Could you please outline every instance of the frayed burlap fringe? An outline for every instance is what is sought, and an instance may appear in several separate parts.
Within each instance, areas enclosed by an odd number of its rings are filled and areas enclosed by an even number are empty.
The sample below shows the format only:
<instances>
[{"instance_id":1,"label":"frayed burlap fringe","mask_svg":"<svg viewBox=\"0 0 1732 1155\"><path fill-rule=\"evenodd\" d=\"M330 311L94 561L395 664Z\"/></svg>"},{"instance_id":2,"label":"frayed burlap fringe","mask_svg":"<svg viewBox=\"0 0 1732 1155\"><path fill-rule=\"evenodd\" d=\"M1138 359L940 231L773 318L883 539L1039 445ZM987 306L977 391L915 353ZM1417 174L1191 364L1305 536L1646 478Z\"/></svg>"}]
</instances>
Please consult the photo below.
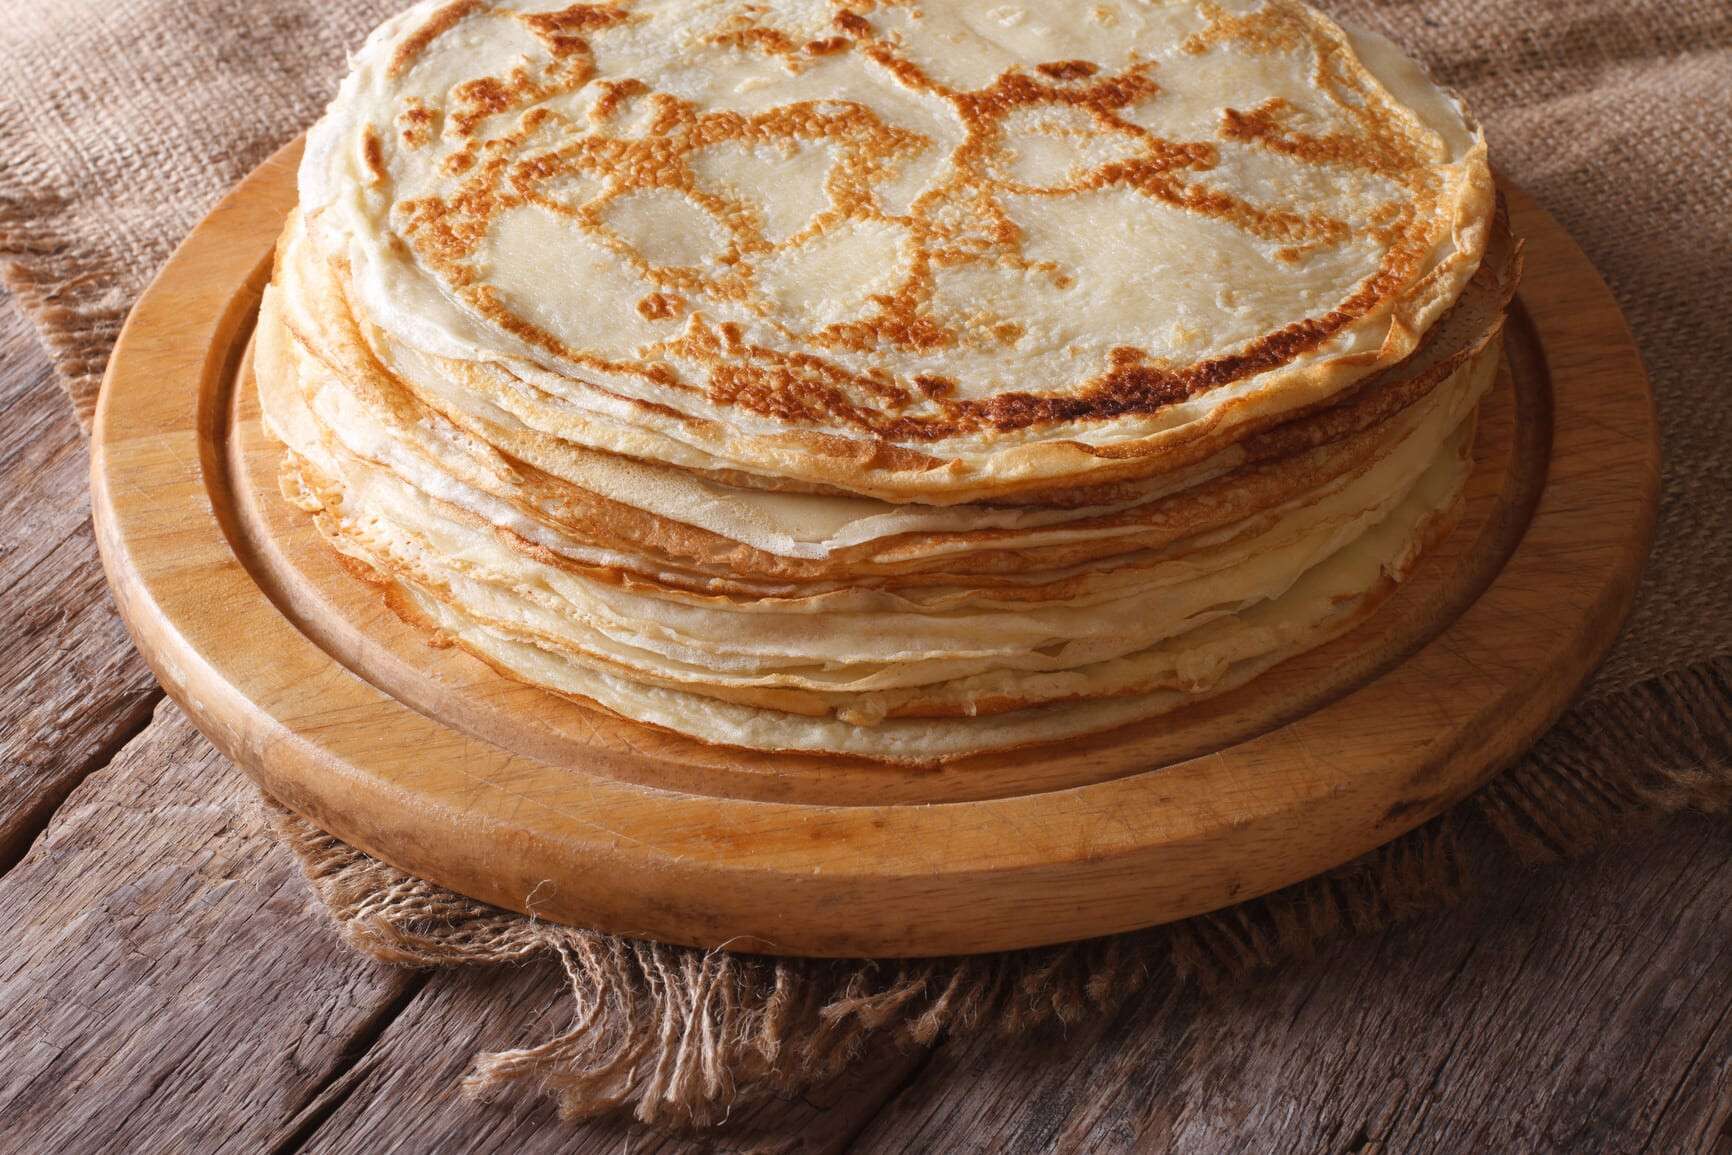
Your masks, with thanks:
<instances>
[{"instance_id":1,"label":"frayed burlap fringe","mask_svg":"<svg viewBox=\"0 0 1732 1155\"><path fill-rule=\"evenodd\" d=\"M778 959L633 941L527 918L459 896L368 857L273 804L271 819L349 944L389 962L414 966L476 965L557 958L569 984L574 1018L567 1031L542 1043L479 1056L465 1086L476 1094L526 1080L556 1096L567 1118L628 1111L648 1123L704 1125L771 1094L793 1094L830 1080L873 1045L927 1046L945 1032L989 1030L1015 1036L1109 1012L1149 985L1212 987L1311 953L1326 941L1368 932L1456 901L1520 862L1541 862L1592 850L1616 834L1686 808L1720 810L1732 803L1732 658L1680 670L1577 707L1526 758L1456 809L1345 867L1251 902L1167 927L1064 946L976 957L899 961Z\"/></svg>"},{"instance_id":2,"label":"frayed burlap fringe","mask_svg":"<svg viewBox=\"0 0 1732 1155\"><path fill-rule=\"evenodd\" d=\"M1459 854L1448 819L1377 853L1349 869L1240 908L1166 928L1044 949L935 960L809 960L706 951L625 939L531 919L458 896L360 853L274 804L271 819L350 945L391 963L421 966L522 962L540 956L556 957L563 967L573 1001L573 1024L564 1034L529 1047L479 1056L465 1085L479 1094L525 1079L556 1095L566 1117L587 1117L628 1109L643 1122L704 1125L770 1094L793 1094L831 1079L872 1043L929 1046L942 1032L990 1029L1015 1035L1107 1012L1151 982L1215 984L1297 954L1345 931L1368 930L1457 895Z\"/></svg>"}]
</instances>

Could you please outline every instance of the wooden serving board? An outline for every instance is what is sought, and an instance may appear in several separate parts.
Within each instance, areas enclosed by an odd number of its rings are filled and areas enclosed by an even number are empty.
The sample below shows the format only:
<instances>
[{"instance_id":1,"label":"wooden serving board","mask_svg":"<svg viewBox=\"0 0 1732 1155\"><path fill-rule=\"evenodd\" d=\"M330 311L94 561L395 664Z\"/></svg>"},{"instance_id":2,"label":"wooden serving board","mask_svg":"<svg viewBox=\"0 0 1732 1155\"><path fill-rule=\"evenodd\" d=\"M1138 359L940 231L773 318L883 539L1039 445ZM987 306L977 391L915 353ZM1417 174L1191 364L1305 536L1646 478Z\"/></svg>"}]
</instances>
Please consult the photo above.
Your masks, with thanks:
<instances>
[{"instance_id":1,"label":"wooden serving board","mask_svg":"<svg viewBox=\"0 0 1732 1155\"><path fill-rule=\"evenodd\" d=\"M273 795L336 836L403 869L500 906L612 932L711 947L836 956L910 956L995 950L1075 939L1175 920L1267 892L1350 859L1440 813L1518 755L1557 715L1607 649L1629 606L1654 527L1659 479L1652 396L1628 331L1605 285L1558 224L1518 192L1510 195L1515 232L1527 240L1527 275L1508 331L1509 367L1485 407L1463 521L1377 614L1357 631L1213 702L1108 735L922 770L717 748L631 724L502 677L457 651L434 649L337 564L310 524L276 493L277 448L260 429L246 353L273 242L294 199L295 144L252 173L189 237L133 311L108 369L92 447L93 506L102 558L125 619L160 680L210 738Z\"/></svg>"}]
</instances>

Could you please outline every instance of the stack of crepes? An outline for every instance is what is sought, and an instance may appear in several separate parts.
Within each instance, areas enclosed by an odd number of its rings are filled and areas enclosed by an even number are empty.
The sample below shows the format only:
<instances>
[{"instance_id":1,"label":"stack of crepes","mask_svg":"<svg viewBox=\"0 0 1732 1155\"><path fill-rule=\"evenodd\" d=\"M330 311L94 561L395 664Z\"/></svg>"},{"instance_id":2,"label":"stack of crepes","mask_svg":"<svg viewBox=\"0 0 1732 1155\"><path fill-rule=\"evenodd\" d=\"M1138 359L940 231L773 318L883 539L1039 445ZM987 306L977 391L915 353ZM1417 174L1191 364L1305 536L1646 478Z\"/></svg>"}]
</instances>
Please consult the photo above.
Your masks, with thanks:
<instances>
[{"instance_id":1,"label":"stack of crepes","mask_svg":"<svg viewBox=\"0 0 1732 1155\"><path fill-rule=\"evenodd\" d=\"M1517 256L1501 222L1482 135L1463 107L1388 44L1285 1L643 0L596 4L459 0L415 7L376 31L310 139L255 346L267 426L285 443L284 489L405 617L507 674L645 725L724 745L926 763L1114 729L1227 690L1361 622L1450 525L1471 466L1476 406L1495 378Z\"/></svg>"}]
</instances>

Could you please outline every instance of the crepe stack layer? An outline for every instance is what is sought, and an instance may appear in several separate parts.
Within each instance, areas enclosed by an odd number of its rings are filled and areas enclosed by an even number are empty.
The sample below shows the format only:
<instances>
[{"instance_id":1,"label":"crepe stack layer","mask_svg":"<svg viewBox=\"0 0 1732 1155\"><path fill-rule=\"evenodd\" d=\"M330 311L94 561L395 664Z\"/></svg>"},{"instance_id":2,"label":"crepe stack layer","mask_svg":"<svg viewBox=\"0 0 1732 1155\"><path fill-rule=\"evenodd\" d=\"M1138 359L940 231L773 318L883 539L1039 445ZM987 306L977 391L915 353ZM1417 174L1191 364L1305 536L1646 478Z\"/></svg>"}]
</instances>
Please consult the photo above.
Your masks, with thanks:
<instances>
[{"instance_id":1,"label":"crepe stack layer","mask_svg":"<svg viewBox=\"0 0 1732 1155\"><path fill-rule=\"evenodd\" d=\"M510 675L644 724L724 745L924 763L1113 729L1234 687L1363 620L1451 523L1470 469L1476 407L1493 380L1518 257L1499 218L1482 136L1463 108L1381 39L1347 33L1300 4L851 0L768 4L675 0L565 6L461 0L413 8L373 34L310 140L258 330L254 359L267 426L285 443L284 490L401 615Z\"/></svg>"}]
</instances>

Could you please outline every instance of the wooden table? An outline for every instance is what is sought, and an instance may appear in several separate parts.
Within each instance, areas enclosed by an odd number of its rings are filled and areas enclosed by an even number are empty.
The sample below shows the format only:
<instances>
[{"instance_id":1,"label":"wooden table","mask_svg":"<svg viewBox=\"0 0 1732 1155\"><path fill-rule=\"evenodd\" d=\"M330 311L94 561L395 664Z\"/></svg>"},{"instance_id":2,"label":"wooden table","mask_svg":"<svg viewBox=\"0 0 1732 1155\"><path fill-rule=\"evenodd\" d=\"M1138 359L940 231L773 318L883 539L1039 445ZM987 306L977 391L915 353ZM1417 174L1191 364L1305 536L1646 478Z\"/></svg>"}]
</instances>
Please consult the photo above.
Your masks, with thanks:
<instances>
[{"instance_id":1,"label":"wooden table","mask_svg":"<svg viewBox=\"0 0 1732 1155\"><path fill-rule=\"evenodd\" d=\"M715 1134L674 1139L620 1122L561 1125L546 1102L520 1095L478 1106L455 1090L473 1052L548 1036L568 1020L561 982L548 967L418 974L372 962L338 943L285 852L270 840L246 783L158 692L111 608L89 532L82 438L29 330L8 301L0 309L0 917L0 1152L843 1151L1243 1150L1248 1151L1732 1151L1732 824L1692 817L1591 860L1519 875L1459 909L1338 947L1259 982L1211 996L1150 991L1111 1019L1023 1045L962 1038L913 1055L884 1055L826 1091L744 1112Z\"/></svg>"}]
</instances>

